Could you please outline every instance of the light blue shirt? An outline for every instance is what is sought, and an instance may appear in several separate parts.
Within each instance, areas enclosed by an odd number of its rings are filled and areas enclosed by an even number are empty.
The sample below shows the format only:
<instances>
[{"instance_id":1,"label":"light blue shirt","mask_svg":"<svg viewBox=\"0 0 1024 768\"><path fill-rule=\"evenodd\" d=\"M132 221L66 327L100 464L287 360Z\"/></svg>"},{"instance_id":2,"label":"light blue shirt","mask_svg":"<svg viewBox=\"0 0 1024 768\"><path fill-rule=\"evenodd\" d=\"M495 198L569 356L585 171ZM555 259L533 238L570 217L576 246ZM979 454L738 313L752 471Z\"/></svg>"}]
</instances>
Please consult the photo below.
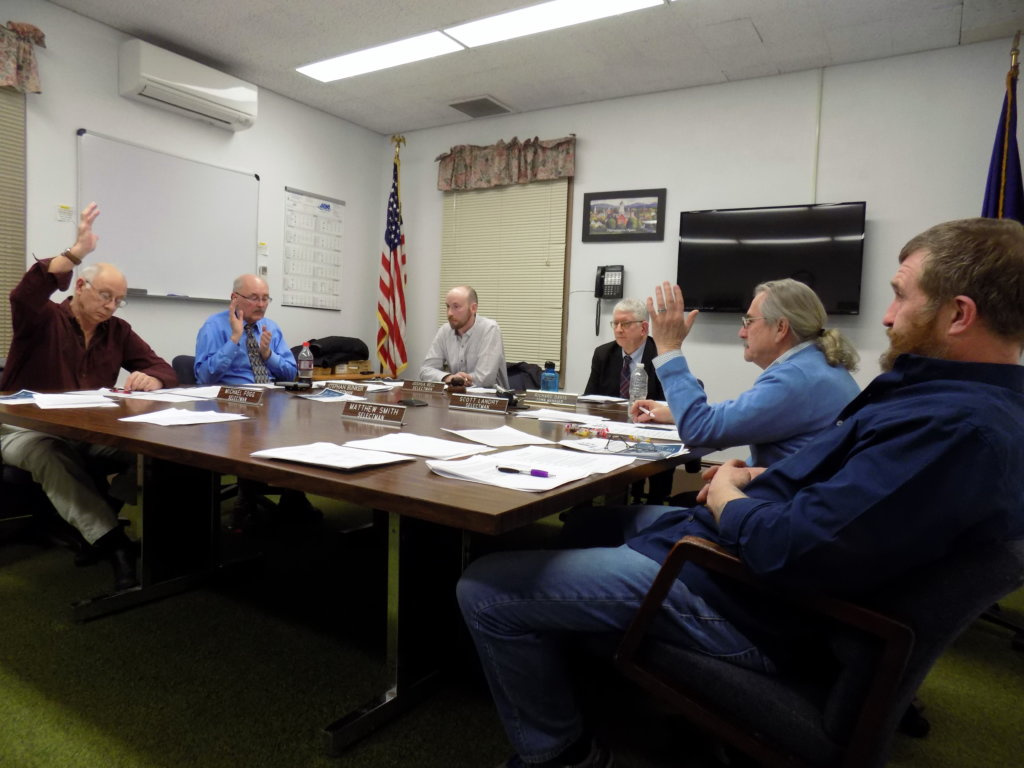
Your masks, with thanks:
<instances>
[{"instance_id":1,"label":"light blue shirt","mask_svg":"<svg viewBox=\"0 0 1024 768\"><path fill-rule=\"evenodd\" d=\"M781 356L760 374L751 388L732 400L709 404L705 393L690 370L682 352L674 350L659 356L653 361L682 440L691 445L721 448L750 444L752 466L765 467L795 452L833 422L840 410L859 393L859 387L848 371L840 366L830 366L816 344L808 343Z\"/></svg>"},{"instance_id":2,"label":"light blue shirt","mask_svg":"<svg viewBox=\"0 0 1024 768\"><path fill-rule=\"evenodd\" d=\"M223 384L228 385L251 384L255 381L246 346L246 336L245 331L237 343L231 340L231 326L227 310L209 317L199 331L196 342L195 374L197 383L201 385ZM271 354L264 362L271 377L278 381L294 381L298 372L294 356L285 341L278 325L265 317L256 323L261 332L264 326L271 330Z\"/></svg>"}]
</instances>

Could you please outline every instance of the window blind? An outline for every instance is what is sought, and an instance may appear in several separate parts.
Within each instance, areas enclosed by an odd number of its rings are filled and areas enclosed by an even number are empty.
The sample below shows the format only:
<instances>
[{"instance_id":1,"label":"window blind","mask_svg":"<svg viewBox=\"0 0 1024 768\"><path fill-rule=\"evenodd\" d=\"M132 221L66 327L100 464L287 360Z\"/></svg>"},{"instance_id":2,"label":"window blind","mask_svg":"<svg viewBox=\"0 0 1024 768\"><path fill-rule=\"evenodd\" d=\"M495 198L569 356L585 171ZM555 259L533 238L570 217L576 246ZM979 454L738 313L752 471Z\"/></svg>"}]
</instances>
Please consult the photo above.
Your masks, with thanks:
<instances>
[{"instance_id":1,"label":"window blind","mask_svg":"<svg viewBox=\"0 0 1024 768\"><path fill-rule=\"evenodd\" d=\"M0 356L6 356L12 339L11 313L8 298L10 292L24 274L26 266L25 217L26 193L25 172L25 95L9 87L0 87L0 299L3 303L0 312Z\"/></svg>"},{"instance_id":2,"label":"window blind","mask_svg":"<svg viewBox=\"0 0 1024 768\"><path fill-rule=\"evenodd\" d=\"M569 179L487 189L444 193L439 323L447 322L443 299L451 287L464 284L475 288L479 298L478 313L496 320L502 329L506 363L525 361L542 366L549 359L561 370L564 333L564 297L569 189Z\"/></svg>"}]
</instances>

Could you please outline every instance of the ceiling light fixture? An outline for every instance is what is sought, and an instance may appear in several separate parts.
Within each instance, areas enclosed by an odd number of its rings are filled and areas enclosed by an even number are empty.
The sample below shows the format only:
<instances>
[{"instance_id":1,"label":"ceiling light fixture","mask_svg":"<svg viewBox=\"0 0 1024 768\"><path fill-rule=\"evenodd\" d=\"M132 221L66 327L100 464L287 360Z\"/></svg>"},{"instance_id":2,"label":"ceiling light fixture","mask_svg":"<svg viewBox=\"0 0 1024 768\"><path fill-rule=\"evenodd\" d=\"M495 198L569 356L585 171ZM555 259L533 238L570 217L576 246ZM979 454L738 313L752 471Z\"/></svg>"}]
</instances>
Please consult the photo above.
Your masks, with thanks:
<instances>
[{"instance_id":1,"label":"ceiling light fixture","mask_svg":"<svg viewBox=\"0 0 1024 768\"><path fill-rule=\"evenodd\" d=\"M429 33L328 59L297 68L298 72L323 82L329 82L362 74L443 55L465 49L462 45L439 31Z\"/></svg>"},{"instance_id":2,"label":"ceiling light fixture","mask_svg":"<svg viewBox=\"0 0 1024 768\"><path fill-rule=\"evenodd\" d=\"M551 0L544 3L497 15L444 29L445 33L468 47L475 47L595 20L664 4L663 0Z\"/></svg>"}]
</instances>

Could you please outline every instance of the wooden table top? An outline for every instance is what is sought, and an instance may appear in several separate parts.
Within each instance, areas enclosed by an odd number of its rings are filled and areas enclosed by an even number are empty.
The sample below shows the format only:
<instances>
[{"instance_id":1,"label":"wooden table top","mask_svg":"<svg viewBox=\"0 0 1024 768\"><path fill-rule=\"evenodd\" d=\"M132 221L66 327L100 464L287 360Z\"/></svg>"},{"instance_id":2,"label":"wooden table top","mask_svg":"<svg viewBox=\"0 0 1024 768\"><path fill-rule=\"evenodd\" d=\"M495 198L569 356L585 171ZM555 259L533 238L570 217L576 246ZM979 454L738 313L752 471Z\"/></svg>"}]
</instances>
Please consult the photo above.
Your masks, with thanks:
<instances>
[{"instance_id":1,"label":"wooden table top","mask_svg":"<svg viewBox=\"0 0 1024 768\"><path fill-rule=\"evenodd\" d=\"M351 472L249 456L253 451L322 441L337 443L380 436L396 429L341 418L339 404L313 402L281 390L267 390L262 407L207 400L173 404L123 398L117 408L41 409L33 404L0 405L0 422L95 443L113 445L147 456L348 501L479 533L500 534L601 495L619 492L633 482L695 457L690 455L677 460L652 462L637 461L622 470L574 482L543 493L524 492L441 477L431 472L422 459ZM441 427L460 429L488 429L512 423L518 429L556 441L562 439L565 425L499 414L449 409L447 395L416 393L428 406L407 408L404 432L460 440L457 436L441 431ZM246 420L199 425L169 427L121 421L117 419L169 407L239 413L252 417ZM626 408L621 405L595 409L579 406L624 421ZM395 402L403 396L401 389L370 397L381 402Z\"/></svg>"}]
</instances>

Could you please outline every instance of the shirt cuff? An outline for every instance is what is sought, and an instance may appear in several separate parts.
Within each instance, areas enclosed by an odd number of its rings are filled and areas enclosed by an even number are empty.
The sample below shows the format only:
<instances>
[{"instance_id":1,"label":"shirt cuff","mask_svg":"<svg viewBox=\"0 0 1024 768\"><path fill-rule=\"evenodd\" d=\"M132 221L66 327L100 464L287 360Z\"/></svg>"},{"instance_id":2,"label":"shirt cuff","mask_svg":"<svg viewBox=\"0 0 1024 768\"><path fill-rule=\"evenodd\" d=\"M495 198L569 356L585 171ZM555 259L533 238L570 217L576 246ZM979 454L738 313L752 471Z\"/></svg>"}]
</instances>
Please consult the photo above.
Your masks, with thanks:
<instances>
[{"instance_id":1,"label":"shirt cuff","mask_svg":"<svg viewBox=\"0 0 1024 768\"><path fill-rule=\"evenodd\" d=\"M678 357L682 357L683 353L678 349L676 350L671 350L655 357L652 362L656 370L669 361Z\"/></svg>"}]
</instances>

